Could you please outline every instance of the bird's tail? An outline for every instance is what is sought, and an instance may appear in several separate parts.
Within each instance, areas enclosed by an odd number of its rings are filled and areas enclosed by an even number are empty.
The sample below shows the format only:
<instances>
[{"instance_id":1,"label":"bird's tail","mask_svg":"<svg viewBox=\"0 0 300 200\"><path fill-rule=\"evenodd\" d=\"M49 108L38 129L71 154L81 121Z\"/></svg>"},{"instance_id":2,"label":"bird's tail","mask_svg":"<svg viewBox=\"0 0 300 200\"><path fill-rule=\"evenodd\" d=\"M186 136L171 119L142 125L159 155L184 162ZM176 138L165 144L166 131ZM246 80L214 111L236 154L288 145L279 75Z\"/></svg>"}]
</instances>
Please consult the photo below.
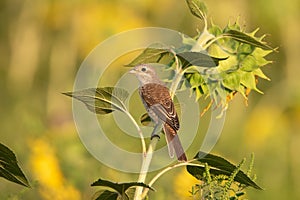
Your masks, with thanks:
<instances>
[{"instance_id":1,"label":"bird's tail","mask_svg":"<svg viewBox=\"0 0 300 200\"><path fill-rule=\"evenodd\" d=\"M187 161L187 158L183 148L176 131L170 126L166 123L165 123L163 127L167 143L170 157L174 157L174 151L177 157L178 161Z\"/></svg>"}]
</instances>

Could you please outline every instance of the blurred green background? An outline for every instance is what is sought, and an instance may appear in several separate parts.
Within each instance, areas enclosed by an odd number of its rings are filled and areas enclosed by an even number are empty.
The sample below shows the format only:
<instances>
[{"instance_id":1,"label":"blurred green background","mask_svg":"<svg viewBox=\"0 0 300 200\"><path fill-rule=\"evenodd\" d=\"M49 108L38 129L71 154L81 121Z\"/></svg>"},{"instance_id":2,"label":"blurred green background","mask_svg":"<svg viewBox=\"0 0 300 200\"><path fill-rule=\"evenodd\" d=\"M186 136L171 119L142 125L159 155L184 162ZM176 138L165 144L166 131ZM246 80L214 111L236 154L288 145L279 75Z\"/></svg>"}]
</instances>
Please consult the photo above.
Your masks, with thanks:
<instances>
[{"instance_id":1,"label":"blurred green background","mask_svg":"<svg viewBox=\"0 0 300 200\"><path fill-rule=\"evenodd\" d=\"M34 188L27 189L1 179L0 186L0 199L91 199L96 189L89 187L91 183L101 177L115 181L137 181L137 175L121 173L104 166L90 155L82 144L77 134L72 117L71 100L60 93L72 90L74 78L81 63L91 50L100 42L113 35L122 31L149 26L163 27L176 30L192 36L196 35L196 28L201 29L203 24L190 14L184 0L163 0L159 1L149 0L97 0L63 0L0 0L0 141L14 150L21 166ZM254 92L250 93L249 106L245 106L243 98L238 95L230 104L223 133L213 151L237 164L245 156L249 158L251 153L255 153L255 162L254 171L257 175L257 183L263 187L265 191L247 190L248 199L300 199L300 155L300 89L299 79L300 69L300 1L252 0L211 0L205 1L209 10L209 17L213 18L214 23L224 27L230 19L232 23L238 16L249 32L260 26L259 34L269 33L266 39L272 47L279 47L279 52L267 57L275 62L263 68L272 81L259 81L258 86L265 94L261 95ZM150 194L151 199L190 199L188 192L196 181L182 169L176 169L162 177L154 186L158 191ZM120 70L127 71L121 68L114 68L116 79L121 76ZM191 149L187 152L190 157L195 154L195 150Z\"/></svg>"}]
</instances>

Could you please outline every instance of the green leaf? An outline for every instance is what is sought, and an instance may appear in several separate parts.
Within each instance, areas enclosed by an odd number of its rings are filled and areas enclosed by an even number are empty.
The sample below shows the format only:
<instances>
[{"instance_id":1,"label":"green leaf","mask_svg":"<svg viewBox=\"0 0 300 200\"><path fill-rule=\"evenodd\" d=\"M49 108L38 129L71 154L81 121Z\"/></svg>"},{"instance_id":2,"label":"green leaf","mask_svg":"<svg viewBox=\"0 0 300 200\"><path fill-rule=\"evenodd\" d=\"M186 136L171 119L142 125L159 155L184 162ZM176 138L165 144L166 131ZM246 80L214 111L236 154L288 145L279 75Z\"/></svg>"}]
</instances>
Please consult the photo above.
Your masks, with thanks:
<instances>
[{"instance_id":1,"label":"green leaf","mask_svg":"<svg viewBox=\"0 0 300 200\"><path fill-rule=\"evenodd\" d=\"M187 3L190 10L193 15L201 19L204 19L206 16L207 10L206 6L203 1L197 0L186 0Z\"/></svg>"},{"instance_id":2,"label":"green leaf","mask_svg":"<svg viewBox=\"0 0 300 200\"><path fill-rule=\"evenodd\" d=\"M264 57L268 55L274 51L272 50L265 50L257 48L257 50L256 48L253 52L253 56L258 57Z\"/></svg>"},{"instance_id":3,"label":"green leaf","mask_svg":"<svg viewBox=\"0 0 300 200\"><path fill-rule=\"evenodd\" d=\"M218 175L224 175L229 176L234 172L237 167L225 159L221 157L211 154L207 154L203 152L199 152L195 157L199 162L203 163L207 163L210 167L210 174L217 176ZM263 189L255 183L255 182L251 180L251 178L246 175L243 171L239 171L235 177L234 179L235 181L245 185L250 186L256 189L261 189L259 190ZM187 166L187 170L191 175L200 180L201 180L202 176L205 171L205 166Z\"/></svg>"},{"instance_id":4,"label":"green leaf","mask_svg":"<svg viewBox=\"0 0 300 200\"><path fill-rule=\"evenodd\" d=\"M229 37L237 41L257 47L267 50L273 50L273 48L267 45L253 37L247 34L237 30L228 30L222 35L228 37Z\"/></svg>"},{"instance_id":5,"label":"green leaf","mask_svg":"<svg viewBox=\"0 0 300 200\"><path fill-rule=\"evenodd\" d=\"M0 177L2 177L7 180L24 186L29 187L30 187L28 181L22 171L18 165L15 154L7 147L4 145L0 143Z\"/></svg>"},{"instance_id":6,"label":"green leaf","mask_svg":"<svg viewBox=\"0 0 300 200\"><path fill-rule=\"evenodd\" d=\"M240 71L241 80L241 84L245 86L247 88L252 89L262 94L263 94L263 92L259 90L256 86L256 80L253 72L246 72Z\"/></svg>"},{"instance_id":7,"label":"green leaf","mask_svg":"<svg viewBox=\"0 0 300 200\"><path fill-rule=\"evenodd\" d=\"M222 83L224 87L233 91L241 89L240 88L240 77L239 73L235 72L231 72L233 73L226 73L223 80L222 79Z\"/></svg>"},{"instance_id":8,"label":"green leaf","mask_svg":"<svg viewBox=\"0 0 300 200\"><path fill-rule=\"evenodd\" d=\"M235 22L234 22L232 25L230 20L227 25L224 29L224 32L227 32L229 30L239 30L237 31L241 30L241 27L239 22L239 18L237 18Z\"/></svg>"},{"instance_id":9,"label":"green leaf","mask_svg":"<svg viewBox=\"0 0 300 200\"><path fill-rule=\"evenodd\" d=\"M129 67L133 67L141 64L150 63L158 63L167 64L173 60L174 58L174 56L171 52L170 54L170 49L163 46L159 44L154 44L147 48L137 57L130 63L124 66Z\"/></svg>"},{"instance_id":10,"label":"green leaf","mask_svg":"<svg viewBox=\"0 0 300 200\"><path fill-rule=\"evenodd\" d=\"M218 36L222 34L222 30L219 26L215 25L212 21L211 24L211 26L208 31L210 31L208 32L214 35L214 36Z\"/></svg>"},{"instance_id":11,"label":"green leaf","mask_svg":"<svg viewBox=\"0 0 300 200\"><path fill-rule=\"evenodd\" d=\"M260 68L259 68L253 71L253 73L254 75L266 80L270 81L270 78L269 78L264 74Z\"/></svg>"},{"instance_id":12,"label":"green leaf","mask_svg":"<svg viewBox=\"0 0 300 200\"><path fill-rule=\"evenodd\" d=\"M245 56L251 54L252 54L255 49L259 49L257 48L254 47L254 46L247 44L243 43L239 45L237 50L238 54L238 57ZM261 50L264 51L266 50Z\"/></svg>"},{"instance_id":13,"label":"green leaf","mask_svg":"<svg viewBox=\"0 0 300 200\"><path fill-rule=\"evenodd\" d=\"M196 66L207 67L214 67L218 66L220 61L228 59L226 58L218 58L212 57L206 54L198 52L183 52L177 54L178 58L180 59L183 64L183 68L187 68L187 67L192 65Z\"/></svg>"},{"instance_id":14,"label":"green leaf","mask_svg":"<svg viewBox=\"0 0 300 200\"><path fill-rule=\"evenodd\" d=\"M205 84L205 82L203 78L200 74L201 73L196 72L194 73L189 76L189 79L188 79L191 86L191 88L195 88L200 86L204 84Z\"/></svg>"},{"instance_id":15,"label":"green leaf","mask_svg":"<svg viewBox=\"0 0 300 200\"><path fill-rule=\"evenodd\" d=\"M119 196L119 194L118 193L107 190L101 190L103 191L99 191L94 195L96 196L92 199L97 200L117 200Z\"/></svg>"},{"instance_id":16,"label":"green leaf","mask_svg":"<svg viewBox=\"0 0 300 200\"><path fill-rule=\"evenodd\" d=\"M147 188L151 190L154 190L151 187L143 183L136 182L124 183L115 183L110 181L99 179L90 186L99 186L108 187L115 190L116 191L124 198L128 198L127 194L125 193L127 189L129 189L131 187L138 187L136 186Z\"/></svg>"},{"instance_id":17,"label":"green leaf","mask_svg":"<svg viewBox=\"0 0 300 200\"><path fill-rule=\"evenodd\" d=\"M255 57L257 63L260 67L268 64L272 63L272 61L269 61L264 58L264 57L268 55L271 51L269 49L268 51L266 50L258 49L258 48L254 50L252 55Z\"/></svg>"},{"instance_id":18,"label":"green leaf","mask_svg":"<svg viewBox=\"0 0 300 200\"><path fill-rule=\"evenodd\" d=\"M79 91L69 92L63 93L63 94L74 98L82 102L86 105L89 110L97 114L107 114L117 110L120 111L124 112L126 109L124 102L127 98L129 94L128 93L127 91L121 88L111 87L105 87L101 88L92 88L84 89Z\"/></svg>"},{"instance_id":19,"label":"green leaf","mask_svg":"<svg viewBox=\"0 0 300 200\"><path fill-rule=\"evenodd\" d=\"M249 55L245 57L241 63L241 65L240 69L244 71L251 72L256 69L259 68L259 65L258 65L255 57L251 55Z\"/></svg>"}]
</instances>

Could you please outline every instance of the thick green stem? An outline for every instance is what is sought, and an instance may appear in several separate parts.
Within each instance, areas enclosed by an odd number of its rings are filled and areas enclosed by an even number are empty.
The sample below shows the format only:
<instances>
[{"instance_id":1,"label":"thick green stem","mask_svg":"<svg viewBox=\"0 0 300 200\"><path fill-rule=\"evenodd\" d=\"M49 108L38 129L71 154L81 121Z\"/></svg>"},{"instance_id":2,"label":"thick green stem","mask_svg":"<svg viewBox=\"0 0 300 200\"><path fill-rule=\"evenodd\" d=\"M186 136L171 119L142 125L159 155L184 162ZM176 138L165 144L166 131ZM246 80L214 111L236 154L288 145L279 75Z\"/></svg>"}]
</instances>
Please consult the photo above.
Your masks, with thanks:
<instances>
[{"instance_id":1,"label":"thick green stem","mask_svg":"<svg viewBox=\"0 0 300 200\"><path fill-rule=\"evenodd\" d=\"M215 37L215 36L209 33L208 30L208 25L207 20L204 16L204 25L203 30L201 34L198 38L196 44L192 47L191 51L194 52L198 52L202 51L206 49L205 45L210 41L214 39Z\"/></svg>"},{"instance_id":2,"label":"thick green stem","mask_svg":"<svg viewBox=\"0 0 300 200\"><path fill-rule=\"evenodd\" d=\"M196 44L195 44L191 50L193 52L199 52L204 50L205 49L205 45L215 38L215 36L211 34L205 29L199 37Z\"/></svg>"},{"instance_id":3,"label":"thick green stem","mask_svg":"<svg viewBox=\"0 0 300 200\"><path fill-rule=\"evenodd\" d=\"M143 136L142 130L141 129L134 118L133 117L127 110L125 111L124 111L129 118L132 122L136 128L141 139L142 146L142 150L144 157L146 154L147 149L146 151L146 145L145 140Z\"/></svg>"},{"instance_id":4,"label":"thick green stem","mask_svg":"<svg viewBox=\"0 0 300 200\"><path fill-rule=\"evenodd\" d=\"M144 183L147 175L152 158L154 150L155 150L157 143L159 140L159 138L157 137L155 137L152 139L145 157L144 157L141 169L138 180L138 182L140 182ZM137 187L135 193L134 200L139 200L143 198L141 196L143 192L143 187Z\"/></svg>"},{"instance_id":5,"label":"thick green stem","mask_svg":"<svg viewBox=\"0 0 300 200\"><path fill-rule=\"evenodd\" d=\"M187 166L187 165L192 166L204 166L202 165L197 164L193 163L190 163L195 160L190 160L192 161L182 163L178 163L172 166L168 167L161 171L150 181L148 185L149 185L151 188L154 183L155 183L157 179L167 172L178 167ZM145 198L149 190L147 187L142 194L142 199Z\"/></svg>"},{"instance_id":6,"label":"thick green stem","mask_svg":"<svg viewBox=\"0 0 300 200\"><path fill-rule=\"evenodd\" d=\"M184 73L181 73L183 72L178 70L178 73L177 71L173 82L170 88L170 95L172 99L174 98L175 94L176 91L182 79Z\"/></svg>"}]
</instances>

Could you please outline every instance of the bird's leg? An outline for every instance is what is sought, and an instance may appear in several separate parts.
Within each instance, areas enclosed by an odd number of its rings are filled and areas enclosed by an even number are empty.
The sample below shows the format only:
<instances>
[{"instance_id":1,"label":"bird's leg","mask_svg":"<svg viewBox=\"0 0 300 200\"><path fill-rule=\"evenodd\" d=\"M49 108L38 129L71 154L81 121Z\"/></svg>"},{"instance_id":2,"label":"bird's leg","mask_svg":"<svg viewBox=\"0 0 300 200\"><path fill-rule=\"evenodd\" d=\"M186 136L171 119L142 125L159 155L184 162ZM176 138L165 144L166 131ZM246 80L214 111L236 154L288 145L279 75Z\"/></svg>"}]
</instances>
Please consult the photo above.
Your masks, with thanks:
<instances>
[{"instance_id":1,"label":"bird's leg","mask_svg":"<svg viewBox=\"0 0 300 200\"><path fill-rule=\"evenodd\" d=\"M161 123L157 123L154 128L151 135L151 141L154 137L158 137L159 140L160 138L159 133L162 129L162 123L160 122Z\"/></svg>"}]
</instances>

